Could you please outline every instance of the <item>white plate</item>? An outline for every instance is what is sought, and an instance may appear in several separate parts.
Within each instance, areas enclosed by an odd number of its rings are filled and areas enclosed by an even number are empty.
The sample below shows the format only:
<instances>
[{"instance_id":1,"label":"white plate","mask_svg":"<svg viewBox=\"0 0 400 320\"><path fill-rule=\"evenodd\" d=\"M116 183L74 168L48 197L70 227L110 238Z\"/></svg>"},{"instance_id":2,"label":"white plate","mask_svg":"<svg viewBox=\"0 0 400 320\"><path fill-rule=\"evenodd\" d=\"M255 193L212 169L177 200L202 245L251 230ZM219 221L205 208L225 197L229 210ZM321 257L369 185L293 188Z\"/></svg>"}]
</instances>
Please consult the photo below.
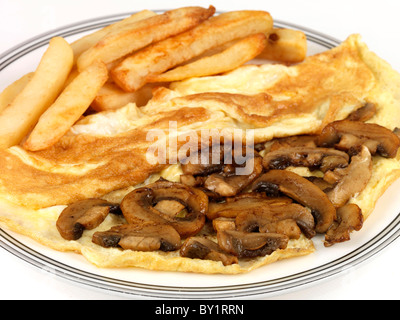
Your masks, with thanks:
<instances>
[{"instance_id":1,"label":"white plate","mask_svg":"<svg viewBox=\"0 0 400 320\"><path fill-rule=\"evenodd\" d=\"M352 234L352 241L325 248L321 237L313 238L317 251L309 256L281 261L242 275L211 275L150 271L132 268L124 269L99 269L88 263L82 256L72 253L64 253L51 250L25 237L6 230L0 230L0 246L25 261L52 274L92 288L109 291L133 297L167 298L174 299L207 299L256 298L267 297L312 285L352 269L373 256L400 236L400 200L396 191L400 186L400 180L391 186L379 201L375 210L365 223L362 231ZM52 31L29 40L0 55L0 89L4 88L10 83L26 73L34 70L52 37L57 36L65 37L68 41L72 41L90 32L126 17L131 13L85 21ZM279 21L275 21L276 26L300 29L306 33L309 44L309 55L327 50L339 44L338 40L311 30Z\"/></svg>"}]
</instances>

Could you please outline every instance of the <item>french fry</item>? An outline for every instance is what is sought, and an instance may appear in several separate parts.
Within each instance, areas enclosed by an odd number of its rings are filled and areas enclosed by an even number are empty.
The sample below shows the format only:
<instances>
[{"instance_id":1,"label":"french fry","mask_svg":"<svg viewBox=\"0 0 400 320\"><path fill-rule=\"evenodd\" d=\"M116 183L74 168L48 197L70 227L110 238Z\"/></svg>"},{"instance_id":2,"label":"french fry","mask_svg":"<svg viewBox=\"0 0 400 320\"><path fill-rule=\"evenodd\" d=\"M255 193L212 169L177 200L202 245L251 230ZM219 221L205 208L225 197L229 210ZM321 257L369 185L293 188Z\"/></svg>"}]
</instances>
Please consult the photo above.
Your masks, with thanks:
<instances>
[{"instance_id":1,"label":"french fry","mask_svg":"<svg viewBox=\"0 0 400 320\"><path fill-rule=\"evenodd\" d=\"M165 12L165 13L132 23L126 26L108 34L92 47L81 54L77 61L78 70L81 71L91 64L96 60L100 60L108 64L135 51L143 48L153 43L167 38L190 29L207 19L215 13L215 8L211 6L209 9L198 7L186 7Z\"/></svg>"},{"instance_id":2,"label":"french fry","mask_svg":"<svg viewBox=\"0 0 400 320\"><path fill-rule=\"evenodd\" d=\"M264 33L260 33L258 34L252 35L240 40L221 52L207 57L205 57L193 62L176 68L163 74L151 76L148 79L149 82L167 82L180 81L188 78L214 75L230 71L238 67L251 60L261 53L267 44L267 39Z\"/></svg>"},{"instance_id":3,"label":"french fry","mask_svg":"<svg viewBox=\"0 0 400 320\"><path fill-rule=\"evenodd\" d=\"M268 12L260 11L235 11L221 14L211 18L193 29L173 37L164 40L154 44L138 52L127 58L111 71L112 78L120 87L126 91L131 92L137 90L145 84L149 76L153 76L164 72L227 42L254 34L259 33L268 33L272 31L273 27L273 22L272 18Z\"/></svg>"},{"instance_id":4,"label":"french fry","mask_svg":"<svg viewBox=\"0 0 400 320\"><path fill-rule=\"evenodd\" d=\"M25 87L33 77L34 73L32 72L25 75L8 86L0 95L0 113L5 109L13 102L16 97Z\"/></svg>"},{"instance_id":5,"label":"french fry","mask_svg":"<svg viewBox=\"0 0 400 320\"><path fill-rule=\"evenodd\" d=\"M129 103L135 103L139 107L144 106L151 99L152 95L152 91L155 85L151 84L145 86L139 90L133 93L126 92L113 83L106 83L100 90L91 105L94 110L99 112L113 110L118 109L125 106Z\"/></svg>"},{"instance_id":6,"label":"french fry","mask_svg":"<svg viewBox=\"0 0 400 320\"><path fill-rule=\"evenodd\" d=\"M25 142L23 146L26 150L35 151L46 149L56 143L71 127L82 115L87 109L97 94L108 78L108 71L106 66L103 62L97 61L79 74L71 83L60 95L56 101L43 113L35 127Z\"/></svg>"},{"instance_id":7,"label":"french fry","mask_svg":"<svg viewBox=\"0 0 400 320\"><path fill-rule=\"evenodd\" d=\"M71 44L74 54L75 60L85 51L93 46L109 33L118 31L126 26L141 20L157 15L154 11L144 10L134 14L125 19L110 25L97 31L75 41Z\"/></svg>"},{"instance_id":8,"label":"french fry","mask_svg":"<svg viewBox=\"0 0 400 320\"><path fill-rule=\"evenodd\" d=\"M73 52L69 44L62 37L56 37L51 40L48 48L44 54L37 69L29 82L9 106L0 115L0 149L4 149L19 144L22 140L33 128L44 111L52 104L59 94L71 70L73 63Z\"/></svg>"},{"instance_id":9,"label":"french fry","mask_svg":"<svg viewBox=\"0 0 400 320\"><path fill-rule=\"evenodd\" d=\"M76 67L77 66L73 66L73 67L64 84L62 91L79 75L79 73Z\"/></svg>"},{"instance_id":10,"label":"french fry","mask_svg":"<svg viewBox=\"0 0 400 320\"><path fill-rule=\"evenodd\" d=\"M306 36L303 32L291 29L274 29L269 36L268 44L264 50L257 58L282 62L287 63L296 63L300 62L304 60L307 54L307 41Z\"/></svg>"}]
</instances>

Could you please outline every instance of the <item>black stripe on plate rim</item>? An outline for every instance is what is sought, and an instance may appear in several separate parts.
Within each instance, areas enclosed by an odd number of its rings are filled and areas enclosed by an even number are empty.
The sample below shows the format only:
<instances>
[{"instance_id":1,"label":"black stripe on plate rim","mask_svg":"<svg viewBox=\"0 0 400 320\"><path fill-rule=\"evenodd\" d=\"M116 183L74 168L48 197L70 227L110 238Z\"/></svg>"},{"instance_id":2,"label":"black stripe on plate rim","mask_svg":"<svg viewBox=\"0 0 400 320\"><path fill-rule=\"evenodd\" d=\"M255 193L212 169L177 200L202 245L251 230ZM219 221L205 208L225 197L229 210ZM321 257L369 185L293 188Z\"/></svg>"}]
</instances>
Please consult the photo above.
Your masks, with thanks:
<instances>
[{"instance_id":1,"label":"black stripe on plate rim","mask_svg":"<svg viewBox=\"0 0 400 320\"><path fill-rule=\"evenodd\" d=\"M0 55L0 71L2 70L20 58L37 49L47 45L52 38L57 36L64 37L69 37L81 33L98 29L119 21L131 15L136 12L131 12L129 13L114 15L88 20L72 24L47 32L32 38L13 47ZM308 40L330 49L340 44L340 41L334 38L315 31L310 29L278 20L274 20L275 27L282 28L289 28L301 30L307 35ZM157 10L156 12L161 13L167 10Z\"/></svg>"},{"instance_id":2,"label":"black stripe on plate rim","mask_svg":"<svg viewBox=\"0 0 400 320\"><path fill-rule=\"evenodd\" d=\"M276 294L281 291L308 286L318 281L334 277L349 269L354 268L372 257L396 240L400 235L400 215L398 215L388 226L363 245L342 257L320 266L281 278L239 285L211 287L181 287L150 285L106 277L78 269L59 262L38 252L22 243L4 230L0 229L0 246L14 255L35 266L69 280L95 288L111 291L118 293L150 297L184 299L236 298L272 294Z\"/></svg>"}]
</instances>

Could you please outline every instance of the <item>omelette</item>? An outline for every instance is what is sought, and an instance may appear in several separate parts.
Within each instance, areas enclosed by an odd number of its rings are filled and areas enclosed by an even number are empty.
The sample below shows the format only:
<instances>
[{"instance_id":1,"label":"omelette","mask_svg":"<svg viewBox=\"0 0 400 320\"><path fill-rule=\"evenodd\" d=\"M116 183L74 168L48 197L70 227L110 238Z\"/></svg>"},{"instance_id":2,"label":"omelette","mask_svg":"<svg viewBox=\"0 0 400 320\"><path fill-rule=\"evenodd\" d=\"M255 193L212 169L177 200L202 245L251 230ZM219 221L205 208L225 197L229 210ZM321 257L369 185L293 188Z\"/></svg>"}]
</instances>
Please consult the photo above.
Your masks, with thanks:
<instances>
[{"instance_id":1,"label":"omelette","mask_svg":"<svg viewBox=\"0 0 400 320\"><path fill-rule=\"evenodd\" d=\"M235 193L233 202L250 202L255 191L260 191L263 201L293 197L289 204L297 208L300 202L305 218L313 212L313 202L304 201L283 188L277 180L264 180L278 170L290 177L295 175L308 183L328 175L332 180L344 170L329 170L290 163L280 164L265 172L267 156L282 142L289 149L292 137L316 137L322 141L319 147L333 148L323 137L327 130L334 131L358 111L372 104L376 110L363 124L382 127L392 133L400 126L400 75L387 63L370 51L358 35L352 35L338 47L306 58L304 62L290 66L279 64L245 65L227 73L216 76L193 78L155 89L151 100L141 108L131 103L117 110L99 112L82 118L53 146L42 151L30 152L17 145L0 152L0 217L1 227L23 234L55 250L80 253L91 263L101 268L137 267L152 270L205 273L236 274L250 271L279 260L311 254L315 251L313 233L312 220L302 220L301 233L293 236L279 236L280 223L261 226L274 236L272 249L253 254L260 239L255 240L240 254L229 248L222 252L220 248L203 250L203 240L228 243L240 231L229 229L234 219L239 220L242 216L240 212L230 216L219 213L211 218L212 209L224 204L219 200L208 204L208 208L199 206L207 192L198 193L193 185L184 187L182 176L193 178L179 161L163 163L149 160L145 153L155 143L147 138L150 130L161 130L167 138L185 132L198 132L205 129L218 129L233 133L235 129L250 132L258 149L256 154L263 159L264 172L252 180L251 191L241 189L241 199ZM181 214L185 206L192 208L188 214L202 211L204 223L194 231L187 231L182 238L170 238L169 243L143 240L143 236L134 234L123 242L111 245L116 233L127 225L128 215L114 214L107 210L98 226L87 230L80 230L80 238L67 240L59 225L61 215L78 203L90 199L110 204L125 211L136 205L133 199L143 193L143 198L180 186L182 192L192 192L190 197L198 199L198 203L189 204L175 201L177 209ZM356 151L350 148L350 156L355 165L369 156L368 177L361 189L352 193L345 201L345 206L353 205L359 209L361 224L372 213L377 201L384 192L400 175L400 164L397 152L399 141L392 137L396 146L393 152L385 154L379 144L372 153L364 146ZM335 210L344 203L331 210L315 217L316 226L324 233L339 227ZM225 238L214 233L212 224L218 218L229 225L224 233ZM334 186L324 193L318 186L319 193L341 195ZM134 250L131 246L132 242L138 243L147 249ZM165 226L174 236L178 227ZM142 219L133 209L134 221ZM147 229L157 228L151 223L145 223ZM163 202L174 201L160 196ZM171 122L176 124L175 130L171 130ZM259 236L260 232L247 232ZM291 224L293 231L299 227Z\"/></svg>"}]
</instances>

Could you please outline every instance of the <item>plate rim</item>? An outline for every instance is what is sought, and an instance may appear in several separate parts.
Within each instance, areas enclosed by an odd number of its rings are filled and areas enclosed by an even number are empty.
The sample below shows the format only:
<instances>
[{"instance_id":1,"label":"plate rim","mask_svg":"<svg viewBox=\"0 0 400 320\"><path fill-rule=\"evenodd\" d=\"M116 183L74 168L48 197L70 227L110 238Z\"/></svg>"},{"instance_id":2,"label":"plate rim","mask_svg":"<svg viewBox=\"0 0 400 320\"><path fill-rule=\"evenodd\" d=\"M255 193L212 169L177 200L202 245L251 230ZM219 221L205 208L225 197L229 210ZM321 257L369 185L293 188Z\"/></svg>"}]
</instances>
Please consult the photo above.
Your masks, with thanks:
<instances>
[{"instance_id":1,"label":"plate rim","mask_svg":"<svg viewBox=\"0 0 400 320\"><path fill-rule=\"evenodd\" d=\"M103 16L97 18L93 18L70 24L47 31L17 44L0 54L0 71L1 71L16 60L22 55L29 53L31 51L41 47L47 45L51 38L56 36L67 37L86 31L90 31L98 28L103 27L127 17L140 11L134 11L130 12ZM274 26L280 28L289 28L301 30L306 33L307 39L311 39L315 43L321 44L327 48L331 48L341 43L342 41L333 37L306 27L276 19L274 19ZM152 10L157 13L161 13L171 9ZM224 11L217 11L216 14L220 14ZM18 55L13 54L17 51ZM12 57L6 58L12 54ZM31 50L27 52L26 50Z\"/></svg>"},{"instance_id":2,"label":"plate rim","mask_svg":"<svg viewBox=\"0 0 400 320\"><path fill-rule=\"evenodd\" d=\"M0 247L29 264L52 273L63 279L93 288L130 296L138 296L150 298L185 299L207 299L238 298L262 296L271 296L294 289L299 289L319 281L328 279L340 274L349 268L353 268L374 256L400 237L400 214L398 214L380 233L349 253L325 264L280 278L245 284L209 287L185 287L163 286L139 283L99 275L70 266L45 255L31 248L17 239L11 234L0 228ZM124 18L139 11L130 12L104 16L85 20L66 25L40 34L24 41L14 46L0 54L0 72L25 55L48 44L51 38L57 36L66 37L100 28ZM330 49L340 44L340 40L312 29L280 20L274 18L274 26L280 28L289 28L301 30L306 34L309 41ZM158 13L164 12L169 9L153 10ZM222 12L217 10L217 14Z\"/></svg>"}]
</instances>

